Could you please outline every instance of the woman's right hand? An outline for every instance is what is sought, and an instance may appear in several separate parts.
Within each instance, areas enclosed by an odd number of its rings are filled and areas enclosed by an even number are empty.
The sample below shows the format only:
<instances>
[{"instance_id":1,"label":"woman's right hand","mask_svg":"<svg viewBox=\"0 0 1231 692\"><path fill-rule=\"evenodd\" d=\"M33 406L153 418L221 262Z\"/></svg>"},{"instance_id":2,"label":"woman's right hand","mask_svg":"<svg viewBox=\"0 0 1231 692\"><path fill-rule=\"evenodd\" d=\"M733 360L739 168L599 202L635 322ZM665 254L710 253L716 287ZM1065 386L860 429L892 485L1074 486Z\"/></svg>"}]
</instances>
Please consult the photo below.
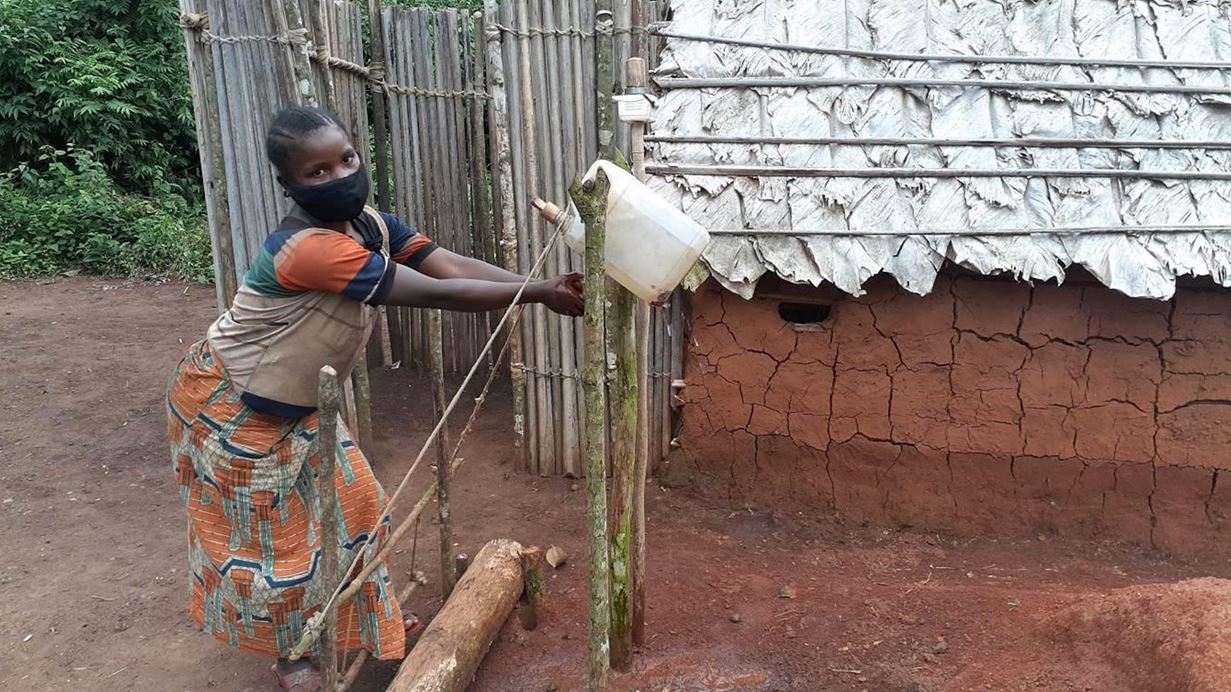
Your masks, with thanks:
<instances>
[{"instance_id":1,"label":"woman's right hand","mask_svg":"<svg viewBox=\"0 0 1231 692\"><path fill-rule=\"evenodd\" d=\"M582 275L577 273L572 273L538 282L534 285L534 291L530 297L533 302L541 303L554 312L570 317L577 317L584 314L584 281Z\"/></svg>"}]
</instances>

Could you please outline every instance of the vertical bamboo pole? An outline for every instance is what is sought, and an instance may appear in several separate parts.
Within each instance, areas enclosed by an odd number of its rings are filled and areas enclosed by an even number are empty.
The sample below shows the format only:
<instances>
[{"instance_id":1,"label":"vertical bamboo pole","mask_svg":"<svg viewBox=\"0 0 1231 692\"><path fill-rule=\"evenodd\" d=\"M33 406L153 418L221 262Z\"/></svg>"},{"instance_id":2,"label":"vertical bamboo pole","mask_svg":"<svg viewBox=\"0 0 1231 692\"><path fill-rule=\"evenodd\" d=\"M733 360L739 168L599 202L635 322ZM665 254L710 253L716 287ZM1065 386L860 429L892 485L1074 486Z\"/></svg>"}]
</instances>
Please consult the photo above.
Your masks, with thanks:
<instances>
[{"instance_id":1,"label":"vertical bamboo pole","mask_svg":"<svg viewBox=\"0 0 1231 692\"><path fill-rule=\"evenodd\" d=\"M605 174L600 170L594 179L573 187L571 196L586 227L585 338L585 362L583 377L586 401L587 513L589 533L588 684L592 692L604 688L609 667L609 633L610 621L608 579L605 452L606 448L606 397L605 388L606 350L603 336L606 280L604 264L606 210L610 184Z\"/></svg>"},{"instance_id":2,"label":"vertical bamboo pole","mask_svg":"<svg viewBox=\"0 0 1231 692\"><path fill-rule=\"evenodd\" d=\"M248 253L241 234L235 224L243 221L243 204L235 195L241 186L238 177L238 170L236 125L231 114L232 98L227 87L234 64L232 47L214 42L204 47L213 62L213 92L218 106L218 141L219 149L215 159L219 166L216 176L220 188L218 200L227 217L226 229L234 263L233 272L237 280L248 264ZM210 23L217 31L218 23L225 15L225 3L215 3L208 6L211 13ZM219 225L219 233L223 232L224 227Z\"/></svg>"},{"instance_id":3,"label":"vertical bamboo pole","mask_svg":"<svg viewBox=\"0 0 1231 692\"><path fill-rule=\"evenodd\" d=\"M491 185L488 178L487 140L485 134L487 103L479 94L486 88L485 56L483 38L483 18L481 12L466 16L465 28L466 40L465 61L468 67L467 89L475 94L469 101L468 161L470 168L470 195L473 235L479 258L491 264L499 264L500 260L496 251L494 232L491 217ZM491 336L497 313L489 312L476 316L479 329L479 341L484 341ZM488 369L495 367L494 354L489 350L486 364Z\"/></svg>"},{"instance_id":4,"label":"vertical bamboo pole","mask_svg":"<svg viewBox=\"0 0 1231 692\"><path fill-rule=\"evenodd\" d=\"M421 176L423 201L422 224L448 249L451 244L449 229L440 223L438 187L444 174L442 147L435 145L441 135L438 125L438 104L430 97L416 95L421 126L420 141L423 148L420 164L425 174ZM416 72L416 86L425 89L433 89L435 84L433 55L431 48L432 12L423 8L417 8L412 11L415 20L414 53L411 66ZM417 367L422 368L428 361L431 345L426 313L420 310L415 312L418 322Z\"/></svg>"},{"instance_id":5,"label":"vertical bamboo pole","mask_svg":"<svg viewBox=\"0 0 1231 692\"><path fill-rule=\"evenodd\" d=\"M307 0L310 26L307 27L313 42L318 49L330 50L331 46L326 21L321 5L321 0ZM319 70L323 87L323 97L322 101L326 109L340 117L337 93L331 66L322 63ZM305 46L305 53L309 50ZM353 126L354 122L347 124Z\"/></svg>"},{"instance_id":6,"label":"vertical bamboo pole","mask_svg":"<svg viewBox=\"0 0 1231 692\"><path fill-rule=\"evenodd\" d=\"M554 401L551 384L547 372L550 368L548 334L548 317L542 306L531 306L534 329L534 371L532 375L537 384L534 404L536 408L538 472L543 475L558 472L559 457L556 453L554 425ZM536 111L533 77L541 72L532 71L530 32L530 7L527 0L520 0L517 4L518 12L521 110L527 186L537 186L539 178ZM531 256L537 257L542 248L542 241L534 229L541 227L541 220L530 218L525 228L530 241Z\"/></svg>"},{"instance_id":7,"label":"vertical bamboo pole","mask_svg":"<svg viewBox=\"0 0 1231 692\"><path fill-rule=\"evenodd\" d=\"M380 82L386 79L387 53L385 43L384 15L379 0L368 0L367 7L370 25L370 57L368 62L371 80L370 93L373 131L377 205L380 210L391 213L394 209L391 188L391 173L389 169L389 133L388 129L389 99ZM388 309L381 306L381 328L377 330L377 339L382 343L382 365L389 366L395 360L401 360L401 328L397 309Z\"/></svg>"},{"instance_id":8,"label":"vertical bamboo pole","mask_svg":"<svg viewBox=\"0 0 1231 692\"><path fill-rule=\"evenodd\" d=\"M608 516L608 545L611 595L611 664L618 669L626 668L632 657L633 587L633 552L634 502L636 497L637 443L637 427L639 406L636 341L633 329L634 315L640 302L628 291L609 279L607 287L610 297L607 321L608 348L615 354L615 376L610 388L611 432L611 465L612 485Z\"/></svg>"},{"instance_id":9,"label":"vertical bamboo pole","mask_svg":"<svg viewBox=\"0 0 1231 692\"><path fill-rule=\"evenodd\" d=\"M245 266L236 268L241 276L255 258L259 257L260 249L251 226L260 223L262 228L267 228L266 194L253 194L252 188L263 189L261 164L255 151L257 146L255 139L257 126L253 120L258 110L252 93L254 82L251 76L250 61L251 46L239 44L229 47L228 87L233 87L231 103L232 127L227 138L234 140L238 190L232 192L231 199L236 200L241 210L238 222L232 225L240 234L245 250ZM230 3L228 16L235 22L228 30L252 33L254 28L249 25L244 12L246 6ZM306 87L311 94L311 80L306 77L298 82L300 90ZM302 66L307 75L306 60ZM298 92L297 98L303 98L302 93Z\"/></svg>"},{"instance_id":10,"label":"vertical bamboo pole","mask_svg":"<svg viewBox=\"0 0 1231 692\"><path fill-rule=\"evenodd\" d=\"M650 394L649 361L650 306L636 300L635 313L635 344L637 409L635 462L632 477L631 556L631 635L634 645L644 645L645 514L645 492L650 452L649 419L653 412L649 407ZM631 161L634 175L640 180L645 181L644 123L632 123L631 128ZM637 93L648 86L648 75L645 62L642 58L632 58L626 62L626 82L630 93ZM634 22L638 20L640 2L634 3Z\"/></svg>"},{"instance_id":11,"label":"vertical bamboo pole","mask_svg":"<svg viewBox=\"0 0 1231 692\"><path fill-rule=\"evenodd\" d=\"M537 357L533 316L534 308L527 308L529 315L524 314L521 323L522 359L511 362L512 372L521 374L525 392L524 422L524 469L530 473L539 473L543 462L539 455L538 409L541 396L538 378L531 373L527 363ZM529 168L527 160L526 143L522 136L510 136L506 138L511 156L511 187L512 197L506 204L513 210L516 226L511 229L506 225L506 242L515 242L516 256L520 257L516 271L524 272L529 270L534 257L530 246L531 222L528 207L525 202L530 194L528 188ZM513 36L502 38L502 55L507 95L508 133L520 133L523 127L521 87L521 41ZM513 27L517 22L517 12L512 2L502 2L499 6L500 26ZM523 262L527 264L524 268L519 265Z\"/></svg>"},{"instance_id":12,"label":"vertical bamboo pole","mask_svg":"<svg viewBox=\"0 0 1231 692\"><path fill-rule=\"evenodd\" d=\"M441 97L434 99L438 106L439 145L442 149L444 167L438 180L440 224L447 227L451 238L450 249L460 254L468 254L465 242L465 226L458 215L462 210L457 197L459 179L458 144L459 127L456 122L457 100L452 98ZM453 55L456 44L456 14L454 10L433 11L436 70L435 87L442 92L455 89ZM466 322L470 315L466 313L451 313L448 317L447 341L451 372L462 370L469 357Z\"/></svg>"},{"instance_id":13,"label":"vertical bamboo pole","mask_svg":"<svg viewBox=\"0 0 1231 692\"><path fill-rule=\"evenodd\" d=\"M291 47L292 57L291 63L300 97L305 105L316 107L317 103L312 83L308 52L310 48L306 44ZM298 0L282 0L281 6L283 11L282 15L274 14L282 19L282 26L277 27L282 34L289 30L304 28L304 24Z\"/></svg>"},{"instance_id":14,"label":"vertical bamboo pole","mask_svg":"<svg viewBox=\"0 0 1231 692\"><path fill-rule=\"evenodd\" d=\"M331 587L339 582L339 565L336 474L337 434L339 399L339 388L337 374L331 366L321 368L319 379L318 428L318 492L320 497L321 561L321 580ZM320 642L320 667L323 678L323 691L330 692L336 690L338 684L337 613L336 607L326 614L324 627Z\"/></svg>"},{"instance_id":15,"label":"vertical bamboo pole","mask_svg":"<svg viewBox=\"0 0 1231 692\"><path fill-rule=\"evenodd\" d=\"M596 73L595 78L599 155L608 160L614 160L615 141L614 130L615 126L613 93L616 79L615 75L614 48L613 38L610 32L599 32L596 38ZM597 0L598 18L600 22L604 22L613 27L612 14L612 0Z\"/></svg>"},{"instance_id":16,"label":"vertical bamboo pole","mask_svg":"<svg viewBox=\"0 0 1231 692\"><path fill-rule=\"evenodd\" d=\"M486 42L489 79L488 92L491 97L491 135L493 163L492 169L495 196L498 201L501 246L505 268L515 273L519 271L518 263L519 259L515 202L513 187L513 173L509 136L509 103L505 88L505 73L503 53L503 38L495 0L487 0L484 9L484 24L487 29ZM524 361L524 349L521 329L513 325L509 330L510 368L513 402L515 443L524 460L527 453L525 437L526 427L526 400Z\"/></svg>"},{"instance_id":17,"label":"vertical bamboo pole","mask_svg":"<svg viewBox=\"0 0 1231 692\"><path fill-rule=\"evenodd\" d=\"M555 155L558 151L558 124L555 99L547 83L554 83L548 58L552 52L544 45L555 39L546 35L549 31L532 31L529 40L531 63L535 67L526 85L533 94L532 105L525 111L534 128L536 174L534 179L539 194L550 194L553 189L556 176ZM567 414L563 404L564 387L560 376L561 366L561 336L564 330L563 319L542 309L546 330L546 358L541 367L549 396L549 408L546 417L551 438L547 451L554 473L577 473L565 465L564 445L566 418ZM545 10L551 1L532 0L525 5L528 10L525 29L550 29L545 20ZM545 273L550 276L559 274L558 254L550 253L545 264ZM537 237L545 238L548 231L540 218L533 222Z\"/></svg>"},{"instance_id":18,"label":"vertical bamboo pole","mask_svg":"<svg viewBox=\"0 0 1231 692\"><path fill-rule=\"evenodd\" d=\"M566 162L571 165L566 156L567 149L576 143L569 141L568 130L573 102L571 75L561 72L567 60L571 62L571 52L567 50L567 37L555 36L556 29L565 27L569 24L563 16L558 17L553 2L543 2L542 23L546 33L554 34L545 40L545 66L547 70L543 80L547 112L549 156L549 185L544 188L544 194L550 194L555 199L563 199L569 183ZM578 412L575 381L567 377L576 361L574 326L573 320L552 317L558 328L554 367L558 374L555 378L559 402L561 464L566 474L581 475L579 428L581 423ZM567 272L570 252L564 243L557 243L553 262L548 265L554 274Z\"/></svg>"},{"instance_id":19,"label":"vertical bamboo pole","mask_svg":"<svg viewBox=\"0 0 1231 692\"><path fill-rule=\"evenodd\" d=\"M437 459L436 470L437 476L436 491L440 536L441 584L442 599L447 600L455 584L449 494L451 478L451 461L448 457L452 450L447 424L444 424L436 442ZM443 416L447 406L448 394L445 389L442 324L442 314L439 309L428 310L429 331L431 335L431 345L430 364L432 376L435 412L438 420Z\"/></svg>"},{"instance_id":20,"label":"vertical bamboo pole","mask_svg":"<svg viewBox=\"0 0 1231 692\"><path fill-rule=\"evenodd\" d=\"M370 382L366 353L361 351L351 375L351 383L350 390L353 396L353 409L348 400L348 419L356 435L358 444L362 445L370 442L371 423ZM316 45L328 49L331 44L331 38L327 28L327 18L320 0L308 0L308 13L311 24L309 31ZM339 114L340 106L337 89L330 66L326 64L320 67L324 106L330 113ZM290 6L295 4L293 0L287 0L288 18L294 24L294 19L290 17ZM306 49L302 62L307 63ZM296 60L297 66L302 60Z\"/></svg>"},{"instance_id":21,"label":"vertical bamboo pole","mask_svg":"<svg viewBox=\"0 0 1231 692\"><path fill-rule=\"evenodd\" d=\"M624 67L627 60L631 57L633 0L611 0L613 7L613 27L612 46L613 54L612 71L614 79L613 84L613 93L622 93L626 85ZM614 130L615 148L623 152L629 150L629 128L616 117L614 101L606 106L612 110L611 120Z\"/></svg>"},{"instance_id":22,"label":"vertical bamboo pole","mask_svg":"<svg viewBox=\"0 0 1231 692\"><path fill-rule=\"evenodd\" d=\"M218 88L211 46L201 42L197 29L186 29L184 34L195 113L201 166L213 260L217 310L222 312L228 309L237 289L237 281L225 181L219 180L224 174L223 148L219 109ZM181 11L185 14L201 14L194 0L180 0Z\"/></svg>"},{"instance_id":23,"label":"vertical bamboo pole","mask_svg":"<svg viewBox=\"0 0 1231 692\"><path fill-rule=\"evenodd\" d=\"M387 212L392 210L390 178L388 155L388 126L387 122L388 102L386 92L378 83L386 77L386 53L384 27L384 19L379 0L368 0L367 6L371 28L370 33L371 56L369 62L370 76L374 83L370 90L375 144L374 148L377 200L379 209Z\"/></svg>"},{"instance_id":24,"label":"vertical bamboo pole","mask_svg":"<svg viewBox=\"0 0 1231 692\"><path fill-rule=\"evenodd\" d=\"M361 446L370 445L372 428L371 419L371 393L370 376L366 353L361 352L352 372L352 385L355 407L355 417L356 443ZM373 319L379 319L378 313Z\"/></svg>"},{"instance_id":25,"label":"vertical bamboo pole","mask_svg":"<svg viewBox=\"0 0 1231 692\"><path fill-rule=\"evenodd\" d=\"M592 15L583 13L583 4L586 12L592 14L593 3L587 0L568 0L569 25L578 31L571 36L573 119L573 129L570 136L575 156L575 171L585 171L595 154L593 142L596 128L591 112L594 90L592 78L594 69L593 34L594 23ZM585 415L584 397L578 376L584 348L584 329L575 329L574 358L569 371L577 385L573 389L578 402L578 409L583 420ZM575 271L584 271L583 258L570 252L570 268ZM586 35L582 35L582 29L587 29Z\"/></svg>"}]
</instances>

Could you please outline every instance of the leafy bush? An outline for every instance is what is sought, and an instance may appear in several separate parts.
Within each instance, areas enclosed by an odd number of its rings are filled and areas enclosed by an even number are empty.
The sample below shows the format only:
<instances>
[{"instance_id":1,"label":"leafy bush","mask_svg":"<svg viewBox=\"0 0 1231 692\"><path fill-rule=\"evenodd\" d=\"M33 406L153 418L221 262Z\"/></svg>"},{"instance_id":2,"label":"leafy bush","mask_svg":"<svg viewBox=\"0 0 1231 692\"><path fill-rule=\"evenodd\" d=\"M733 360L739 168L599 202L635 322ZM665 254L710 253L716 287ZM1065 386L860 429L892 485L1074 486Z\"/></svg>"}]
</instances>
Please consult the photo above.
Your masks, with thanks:
<instances>
[{"instance_id":1,"label":"leafy bush","mask_svg":"<svg viewBox=\"0 0 1231 692\"><path fill-rule=\"evenodd\" d=\"M36 277L76 270L105 275L209 281L212 271L209 239L201 210L165 190L155 200L124 191L113 181L99 161L89 151L44 148L28 163L21 164L0 177L0 278L9 279Z\"/></svg>"},{"instance_id":2,"label":"leafy bush","mask_svg":"<svg viewBox=\"0 0 1231 692\"><path fill-rule=\"evenodd\" d=\"M90 151L126 190L148 193L165 180L182 193L198 194L199 181L196 169L195 137L182 34L177 22L178 9L175 0L0 0L0 170L12 169L23 162L33 162L45 145L62 150L71 144Z\"/></svg>"}]
</instances>

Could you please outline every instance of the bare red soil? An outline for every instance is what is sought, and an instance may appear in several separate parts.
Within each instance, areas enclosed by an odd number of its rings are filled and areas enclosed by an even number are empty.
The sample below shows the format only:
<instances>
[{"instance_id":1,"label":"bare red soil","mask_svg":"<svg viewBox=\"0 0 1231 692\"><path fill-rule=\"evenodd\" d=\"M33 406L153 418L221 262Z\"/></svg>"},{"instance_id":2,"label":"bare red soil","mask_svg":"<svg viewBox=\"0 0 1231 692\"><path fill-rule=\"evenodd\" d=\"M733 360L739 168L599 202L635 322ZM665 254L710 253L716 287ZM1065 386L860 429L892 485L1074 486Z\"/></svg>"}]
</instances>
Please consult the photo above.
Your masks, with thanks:
<instances>
[{"instance_id":1,"label":"bare red soil","mask_svg":"<svg viewBox=\"0 0 1231 692\"><path fill-rule=\"evenodd\" d=\"M828 517L715 511L683 490L653 486L649 494L648 639L629 671L612 676L615 690L1019 690L1225 689L1231 641L1231 588L1223 581L1185 578L1231 576L1231 564L1209 557L1181 561L1108 542L953 536L843 527ZM165 446L162 398L167 376L188 345L200 337L213 316L213 292L207 287L133 285L76 279L47 285L0 283L0 556L0 690L273 690L266 660L232 650L192 629L186 610L184 517ZM473 686L479 691L584 689L584 497L569 480L532 477L518 471L509 428L508 396L500 395L471 435L453 494L458 550L473 554L492 536L565 549L574 560L549 576L539 629L526 633L514 618L506 625ZM431 422L430 390L413 372L398 370L374 375L376 439L367 449L387 487L399 479ZM435 576L436 527L424 522L413 563L410 544L396 559L395 578L415 567ZM356 689L381 690L396 667L373 664ZM426 618L440 605L433 585L419 593L413 608Z\"/></svg>"}]
</instances>

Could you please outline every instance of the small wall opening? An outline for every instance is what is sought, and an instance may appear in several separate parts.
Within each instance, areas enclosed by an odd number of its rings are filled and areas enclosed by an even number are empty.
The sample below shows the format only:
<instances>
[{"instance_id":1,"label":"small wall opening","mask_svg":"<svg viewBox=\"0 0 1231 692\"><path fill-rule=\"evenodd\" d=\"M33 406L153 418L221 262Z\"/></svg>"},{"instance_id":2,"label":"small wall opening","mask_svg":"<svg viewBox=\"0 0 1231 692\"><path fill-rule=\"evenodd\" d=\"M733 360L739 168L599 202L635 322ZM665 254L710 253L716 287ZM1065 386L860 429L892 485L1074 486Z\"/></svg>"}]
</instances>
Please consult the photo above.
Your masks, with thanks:
<instances>
[{"instance_id":1,"label":"small wall opening","mask_svg":"<svg viewBox=\"0 0 1231 692\"><path fill-rule=\"evenodd\" d=\"M782 302L778 304L778 315L785 321L795 325L816 325L822 323L830 316L831 306L827 305L810 303Z\"/></svg>"}]
</instances>

